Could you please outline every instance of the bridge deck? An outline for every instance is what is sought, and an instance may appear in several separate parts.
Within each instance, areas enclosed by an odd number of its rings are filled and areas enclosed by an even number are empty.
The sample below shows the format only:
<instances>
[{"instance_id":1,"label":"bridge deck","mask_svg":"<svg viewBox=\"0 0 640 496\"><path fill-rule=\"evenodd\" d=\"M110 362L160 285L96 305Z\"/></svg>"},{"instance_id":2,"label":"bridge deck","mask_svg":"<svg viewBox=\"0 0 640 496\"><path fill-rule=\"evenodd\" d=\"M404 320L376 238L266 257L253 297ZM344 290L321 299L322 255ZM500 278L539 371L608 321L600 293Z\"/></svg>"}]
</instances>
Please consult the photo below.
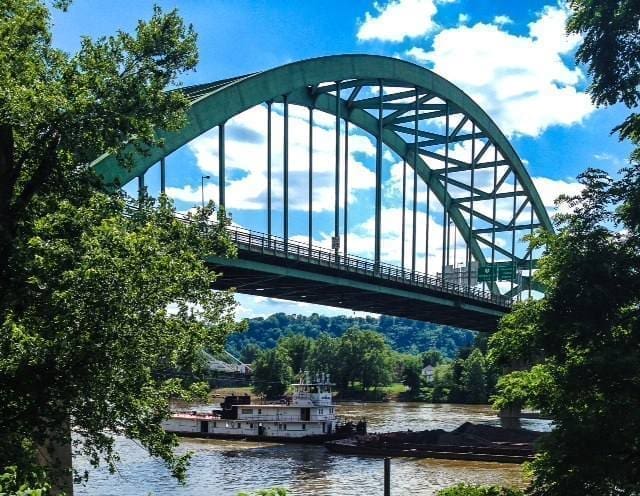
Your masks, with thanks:
<instances>
[{"instance_id":1,"label":"bridge deck","mask_svg":"<svg viewBox=\"0 0 640 496\"><path fill-rule=\"evenodd\" d=\"M238 247L238 259L210 257L208 263L225 275L214 284L217 289L235 288L240 293L312 303L396 316L482 331L494 332L498 319L511 308L511 300L503 296L446 282L439 278L420 273L413 273L393 265L374 262L360 257L336 255L334 251L245 230L230 229L229 234Z\"/></svg>"}]
</instances>

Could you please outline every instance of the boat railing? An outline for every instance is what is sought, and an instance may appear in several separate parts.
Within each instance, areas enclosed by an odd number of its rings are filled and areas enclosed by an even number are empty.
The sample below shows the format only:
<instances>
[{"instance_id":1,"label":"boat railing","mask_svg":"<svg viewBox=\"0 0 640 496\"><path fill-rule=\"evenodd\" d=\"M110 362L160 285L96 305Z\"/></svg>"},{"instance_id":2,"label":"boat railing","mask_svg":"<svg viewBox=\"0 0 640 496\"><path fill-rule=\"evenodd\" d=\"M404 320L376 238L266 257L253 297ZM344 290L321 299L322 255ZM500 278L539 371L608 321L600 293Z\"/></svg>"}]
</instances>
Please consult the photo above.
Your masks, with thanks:
<instances>
[{"instance_id":1,"label":"boat railing","mask_svg":"<svg viewBox=\"0 0 640 496\"><path fill-rule=\"evenodd\" d=\"M183 410L172 410L171 413L172 416L185 416L203 418L220 418L220 412L216 411L205 411Z\"/></svg>"},{"instance_id":2,"label":"boat railing","mask_svg":"<svg viewBox=\"0 0 640 496\"><path fill-rule=\"evenodd\" d=\"M236 420L240 421L275 421L279 422L284 421L321 421L330 420L334 417L327 414L319 418L315 416L307 420L302 419L301 415L243 415Z\"/></svg>"},{"instance_id":3,"label":"boat railing","mask_svg":"<svg viewBox=\"0 0 640 496\"><path fill-rule=\"evenodd\" d=\"M258 415L243 415L237 419L240 421L301 421L301 415L264 415L260 414Z\"/></svg>"}]
</instances>

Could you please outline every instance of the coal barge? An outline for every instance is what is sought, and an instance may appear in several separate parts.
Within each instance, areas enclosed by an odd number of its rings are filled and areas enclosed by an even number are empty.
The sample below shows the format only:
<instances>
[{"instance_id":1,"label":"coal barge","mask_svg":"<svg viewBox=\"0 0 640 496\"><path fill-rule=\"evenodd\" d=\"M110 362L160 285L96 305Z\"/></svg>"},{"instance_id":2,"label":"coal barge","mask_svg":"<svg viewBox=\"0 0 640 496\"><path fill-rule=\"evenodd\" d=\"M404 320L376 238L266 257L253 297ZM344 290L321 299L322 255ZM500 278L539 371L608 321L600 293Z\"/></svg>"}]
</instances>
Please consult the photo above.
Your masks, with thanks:
<instances>
[{"instance_id":1,"label":"coal barge","mask_svg":"<svg viewBox=\"0 0 640 496\"><path fill-rule=\"evenodd\" d=\"M535 453L535 443L543 433L466 423L453 431L449 432L440 429L415 432L411 431L363 435L358 435L348 439L331 441L324 444L330 451L342 454L368 456L431 458L509 463L521 463L533 460Z\"/></svg>"}]
</instances>

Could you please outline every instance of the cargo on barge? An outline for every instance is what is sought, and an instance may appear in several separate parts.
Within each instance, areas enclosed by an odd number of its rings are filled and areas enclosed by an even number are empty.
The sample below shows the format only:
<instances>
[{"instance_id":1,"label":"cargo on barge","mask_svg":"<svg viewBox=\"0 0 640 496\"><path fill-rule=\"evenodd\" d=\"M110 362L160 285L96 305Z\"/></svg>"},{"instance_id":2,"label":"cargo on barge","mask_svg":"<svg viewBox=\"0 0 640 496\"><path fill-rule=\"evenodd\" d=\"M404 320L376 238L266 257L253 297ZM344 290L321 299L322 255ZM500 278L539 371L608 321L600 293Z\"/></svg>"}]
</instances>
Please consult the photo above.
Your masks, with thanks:
<instances>
[{"instance_id":1,"label":"cargo on barge","mask_svg":"<svg viewBox=\"0 0 640 496\"><path fill-rule=\"evenodd\" d=\"M188 411L174 412L170 418L163 422L163 428L167 431L186 437L218 439L238 439L283 442L322 443L329 440L343 439L357 433L366 434L366 422L362 420L356 423L343 421L336 415L336 408L332 399L332 385L327 374L319 374L314 381L310 380L308 374L303 374L297 384L292 384L294 394L278 403L252 403L249 395L237 396L227 396L218 409L207 412Z\"/></svg>"},{"instance_id":2,"label":"cargo on barge","mask_svg":"<svg viewBox=\"0 0 640 496\"><path fill-rule=\"evenodd\" d=\"M542 433L466 423L454 431L434 430L415 432L410 431L358 436L348 439L332 441L324 444L330 451L343 454L370 456L382 456L451 459L508 463L521 463L532 460L535 454L534 443Z\"/></svg>"}]
</instances>

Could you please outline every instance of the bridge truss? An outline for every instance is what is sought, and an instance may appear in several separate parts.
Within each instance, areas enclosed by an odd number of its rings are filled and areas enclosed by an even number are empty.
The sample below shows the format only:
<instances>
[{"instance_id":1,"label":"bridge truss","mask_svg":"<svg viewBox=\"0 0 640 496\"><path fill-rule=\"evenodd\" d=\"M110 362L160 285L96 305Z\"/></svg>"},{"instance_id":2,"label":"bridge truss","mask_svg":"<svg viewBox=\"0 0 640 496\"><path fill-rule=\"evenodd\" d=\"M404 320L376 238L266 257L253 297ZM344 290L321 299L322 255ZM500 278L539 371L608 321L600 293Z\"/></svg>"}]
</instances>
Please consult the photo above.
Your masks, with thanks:
<instances>
[{"instance_id":1,"label":"bridge truss","mask_svg":"<svg viewBox=\"0 0 640 496\"><path fill-rule=\"evenodd\" d=\"M165 157L207 131L217 129L218 149L219 205L226 205L225 129L229 121L246 110L259 105L266 107L267 221L266 237L273 236L273 144L272 116L276 105L284 123L282 150L283 217L282 238L289 241L289 126L291 105L308 108L308 214L309 252L313 243L314 119L318 112L332 115L335 120L335 159L333 248L336 259L350 257L348 229L349 217L348 187L349 173L349 129L355 127L371 136L375 143L375 182L373 254L372 268L382 267L383 156L386 148L402 160L402 224L400 270L413 274L434 275L444 285L457 268L452 266L452 253L456 248L458 234L465 244L463 262L467 269L457 275L456 284L478 289L477 267L511 265L519 276L502 283L493 280L482 283L482 291L509 299L531 292L531 270L534 264L533 253L519 238L539 227L552 230L550 219L527 171L510 143L487 114L464 92L428 69L396 59L365 55L339 55L297 62L266 71L182 89L190 102L187 125L180 132L157 131L166 145L137 156L133 168L124 168L114 156L104 155L92 164L107 184L123 185L138 178L140 190L144 187L144 173L159 161L161 172L161 192L165 191ZM435 240L426 221L424 237L426 246L417 247L416 218L420 207L427 219L437 217L442 228ZM443 251L436 267L428 255L436 244ZM419 183L428 191L423 208L417 197ZM416 255L421 248L425 254L424 266L418 267Z\"/></svg>"}]
</instances>

